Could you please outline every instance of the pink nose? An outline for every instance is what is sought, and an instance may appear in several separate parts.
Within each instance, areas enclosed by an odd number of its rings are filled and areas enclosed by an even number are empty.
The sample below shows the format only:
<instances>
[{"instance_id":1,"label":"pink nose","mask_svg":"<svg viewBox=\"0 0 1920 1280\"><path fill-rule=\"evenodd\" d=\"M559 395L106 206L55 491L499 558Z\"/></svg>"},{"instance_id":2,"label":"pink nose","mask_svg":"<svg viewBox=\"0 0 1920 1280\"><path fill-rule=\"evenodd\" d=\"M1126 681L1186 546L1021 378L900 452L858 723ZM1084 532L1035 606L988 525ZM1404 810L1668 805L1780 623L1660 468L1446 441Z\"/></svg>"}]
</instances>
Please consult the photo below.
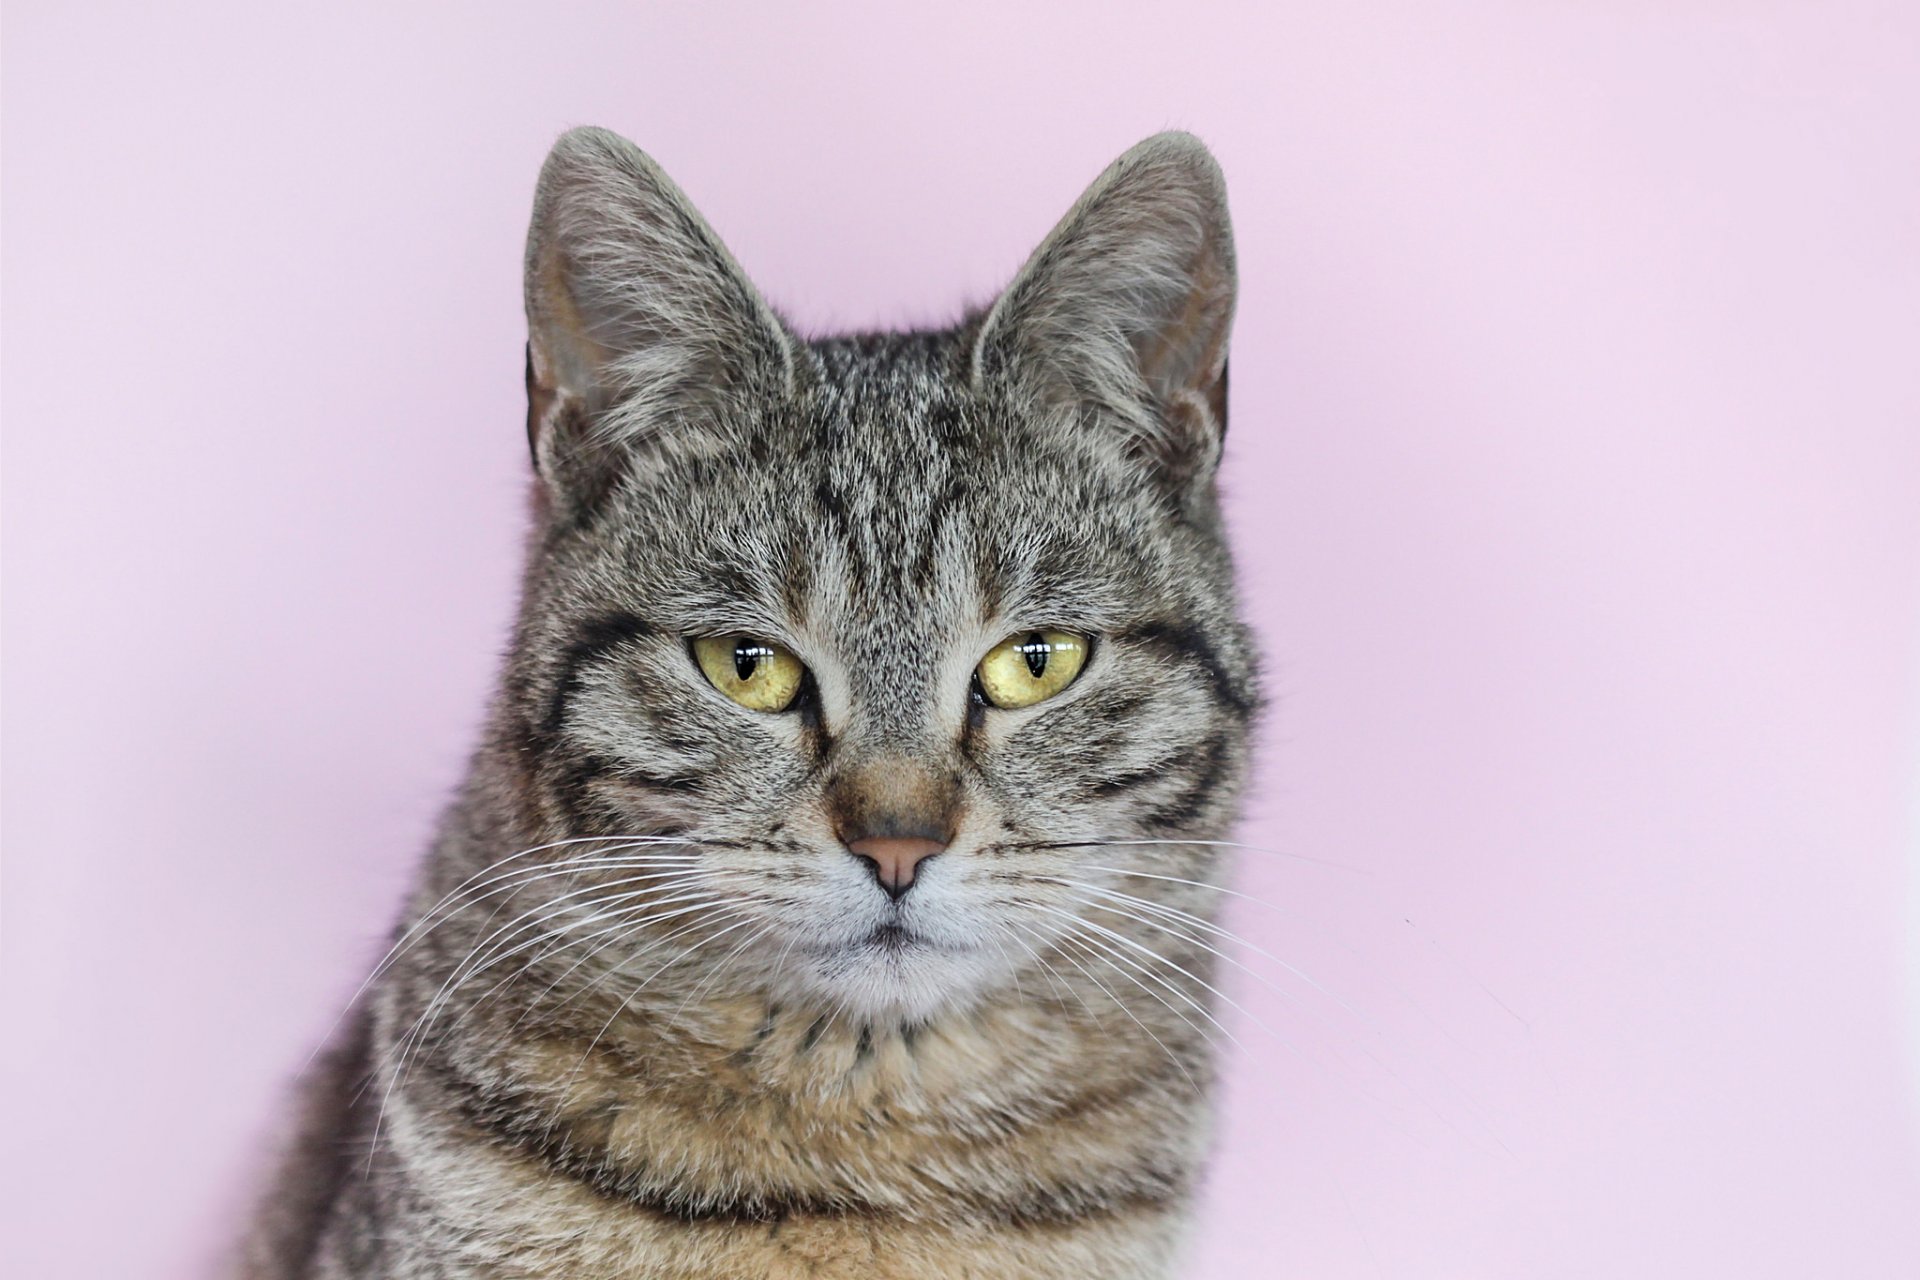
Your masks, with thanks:
<instances>
[{"instance_id":1,"label":"pink nose","mask_svg":"<svg viewBox=\"0 0 1920 1280\"><path fill-rule=\"evenodd\" d=\"M883 889L895 900L902 898L914 881L915 869L922 861L944 851L946 845L936 840L918 837L865 837L848 842L846 846L853 855L871 864L876 878Z\"/></svg>"}]
</instances>

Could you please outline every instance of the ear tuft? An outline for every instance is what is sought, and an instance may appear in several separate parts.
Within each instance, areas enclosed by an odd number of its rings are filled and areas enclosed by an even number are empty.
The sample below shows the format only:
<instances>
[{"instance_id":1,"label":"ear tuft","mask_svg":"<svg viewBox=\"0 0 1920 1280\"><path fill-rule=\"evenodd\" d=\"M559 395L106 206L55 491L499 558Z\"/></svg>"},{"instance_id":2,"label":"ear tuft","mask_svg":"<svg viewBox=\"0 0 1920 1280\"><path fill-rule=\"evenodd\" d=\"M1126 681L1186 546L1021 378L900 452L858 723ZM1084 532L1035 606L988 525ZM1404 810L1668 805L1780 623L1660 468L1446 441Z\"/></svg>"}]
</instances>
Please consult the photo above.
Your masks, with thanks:
<instances>
[{"instance_id":1,"label":"ear tuft","mask_svg":"<svg viewBox=\"0 0 1920 1280\"><path fill-rule=\"evenodd\" d=\"M975 347L975 378L1010 380L1051 410L1077 416L1089 410L1120 425L1132 448L1164 460L1174 471L1210 476L1226 423L1226 358L1236 295L1236 267L1223 175L1209 151L1191 134L1172 132L1153 136L1129 150L1100 175L1034 254L988 313Z\"/></svg>"},{"instance_id":2,"label":"ear tuft","mask_svg":"<svg viewBox=\"0 0 1920 1280\"><path fill-rule=\"evenodd\" d=\"M541 475L564 487L568 476L604 468L610 455L655 435L691 429L724 429L730 407L747 397L785 390L793 374L792 339L692 203L649 157L617 134L598 128L577 128L560 137L545 162L538 183L526 257L528 344L529 440Z\"/></svg>"}]
</instances>

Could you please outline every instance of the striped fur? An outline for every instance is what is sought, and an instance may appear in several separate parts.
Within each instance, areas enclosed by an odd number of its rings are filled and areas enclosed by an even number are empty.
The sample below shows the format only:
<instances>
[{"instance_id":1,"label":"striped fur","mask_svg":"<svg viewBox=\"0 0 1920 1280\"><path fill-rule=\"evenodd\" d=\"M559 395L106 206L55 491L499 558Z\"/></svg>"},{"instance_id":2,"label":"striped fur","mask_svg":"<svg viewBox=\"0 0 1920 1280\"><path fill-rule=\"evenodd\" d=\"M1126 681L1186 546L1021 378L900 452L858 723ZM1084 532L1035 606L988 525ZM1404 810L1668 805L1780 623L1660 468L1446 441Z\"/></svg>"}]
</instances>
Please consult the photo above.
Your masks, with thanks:
<instances>
[{"instance_id":1,"label":"striped fur","mask_svg":"<svg viewBox=\"0 0 1920 1280\"><path fill-rule=\"evenodd\" d=\"M583 129L560 140L542 175L528 257L529 431L540 482L518 631L482 745L405 912L395 951L310 1088L286 1165L258 1220L241 1273L252 1278L721 1277L1155 1277L1169 1275L1207 1143L1215 845L1231 821L1258 697L1214 497L1235 271L1223 190L1212 158L1184 134L1149 138L1103 174L994 306L948 330L800 340L769 309L698 214L650 160L615 135ZM1057 699L1017 712L987 706L970 682L980 656L1008 634L1051 625L1094 637L1088 667ZM810 669L795 710L751 713L716 693L689 657L688 637L739 631L787 645ZM896 903L840 844L835 815L851 809L941 813L955 835Z\"/></svg>"}]
</instances>

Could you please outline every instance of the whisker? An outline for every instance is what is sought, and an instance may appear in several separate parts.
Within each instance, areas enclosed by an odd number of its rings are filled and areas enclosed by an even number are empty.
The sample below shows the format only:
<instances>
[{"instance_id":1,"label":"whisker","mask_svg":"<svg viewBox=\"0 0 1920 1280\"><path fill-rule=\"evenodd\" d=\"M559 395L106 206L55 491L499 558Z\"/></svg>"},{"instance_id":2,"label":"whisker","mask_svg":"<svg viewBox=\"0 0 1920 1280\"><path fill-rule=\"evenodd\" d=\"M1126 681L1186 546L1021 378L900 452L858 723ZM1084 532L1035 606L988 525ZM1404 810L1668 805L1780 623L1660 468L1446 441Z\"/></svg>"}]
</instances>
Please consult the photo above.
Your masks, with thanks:
<instances>
[{"instance_id":1,"label":"whisker","mask_svg":"<svg viewBox=\"0 0 1920 1280\"><path fill-rule=\"evenodd\" d=\"M436 922L433 927L438 928L456 918L461 910L478 905L486 897L500 895L499 900L475 931L485 933L507 907L513 894L534 884L563 876L571 877L587 870L598 871L655 870L662 876L692 873L698 860L676 861L647 856L624 855L612 857L595 857L573 861L553 869L517 872L511 881L463 904ZM566 901L599 891L604 885L591 885L549 899L509 923L487 940L512 930L516 925L541 911L550 903ZM622 880L615 883L630 883L634 880ZM424 933L415 945L424 941Z\"/></svg>"},{"instance_id":2,"label":"whisker","mask_svg":"<svg viewBox=\"0 0 1920 1280\"><path fill-rule=\"evenodd\" d=\"M677 1024L693 1001L707 989L718 977L723 968L754 942L770 933L774 926L769 923L739 942L707 972L681 1002L666 1021Z\"/></svg>"},{"instance_id":3,"label":"whisker","mask_svg":"<svg viewBox=\"0 0 1920 1280\"><path fill-rule=\"evenodd\" d=\"M1217 925L1179 909L1099 887L1048 876L1049 881L1094 892L1160 914L1174 916L1273 961L1347 1012L1383 1044L1389 1040L1383 1028L1371 1017L1294 966ZM1356 1051L1450 1129L1460 1132L1446 1113L1412 1081L1363 1044L1354 1046ZM1256 970L1201 939L1188 937L1189 941L1246 973L1280 995L1294 1001L1324 1027L1326 1023L1300 1000L1299 995L1282 990ZM1445 1072L1439 1072L1440 1080L1498 1145L1505 1146L1492 1132L1477 1106ZM1406 1109L1341 1074L1348 1086L1372 1102L1403 1114ZM1086 905L1134 919L1140 924L1182 937L1177 931L1128 912L1090 902ZM1310 1061L1303 1052L1265 1026L1246 1009L1227 1001L1304 1061ZM1325 1064L1314 1063L1321 1070L1329 1070Z\"/></svg>"},{"instance_id":4,"label":"whisker","mask_svg":"<svg viewBox=\"0 0 1920 1280\"><path fill-rule=\"evenodd\" d=\"M730 932L753 923L752 917L746 917L700 940L651 972L619 1004L583 1052L579 1061L559 1092L558 1109L563 1109L579 1074L606 1033L630 1006L633 1000L642 993L655 977L707 945Z\"/></svg>"},{"instance_id":5,"label":"whisker","mask_svg":"<svg viewBox=\"0 0 1920 1280\"><path fill-rule=\"evenodd\" d=\"M1023 948L1043 971L1063 1007L1065 1003L1064 994L1070 991L1080 1003L1103 1036L1110 1036L1082 992L1070 986L1063 987L1064 980L1058 972L1032 944L1011 927L1010 922L993 926L996 932L1004 933L1008 938Z\"/></svg>"},{"instance_id":6,"label":"whisker","mask_svg":"<svg viewBox=\"0 0 1920 1280\"><path fill-rule=\"evenodd\" d=\"M522 850L473 873L424 912L393 946L396 953L416 931L433 927L428 922L463 895L532 871L548 871L558 868L598 865L603 860L598 854L569 859L556 863L546 863L489 876L507 863L550 849L584 843L600 843L608 846L602 853L654 844L683 845L702 842L696 838L683 837L598 836L571 838ZM664 862L670 860L691 862L699 859L699 855L650 854L646 857ZM391 953L381 963L386 964L398 957ZM381 969L376 965L375 977Z\"/></svg>"},{"instance_id":7,"label":"whisker","mask_svg":"<svg viewBox=\"0 0 1920 1280\"><path fill-rule=\"evenodd\" d=\"M402 1086L411 1069L408 1059L413 1050L418 1048L424 1033L422 1023L433 1011L429 1009L428 1014L422 1014L422 1020L417 1020L414 1026L409 1028L407 1035L400 1042L397 1060L391 1061L387 1086L382 1096L382 1101L376 1119L374 1132L377 1138L379 1127L383 1122L385 1114L390 1104L395 1089ZM622 926L627 929L629 937L632 932L645 927L650 923L657 923L657 920L643 919L639 921L634 921ZM681 909L668 915L676 916L696 911L712 910L708 904L697 904L692 907ZM661 939L662 943L690 928L697 927L700 921L696 920L681 929L669 934L666 939ZM408 1037L413 1037L413 1044L410 1046L405 1043ZM562 1007L571 1001L571 996L568 1001L562 1001ZM604 1035L606 1027L603 1027L600 1034ZM595 1038L594 1045L597 1045L599 1036ZM583 1055L582 1066L586 1059ZM388 1058L393 1058L393 1054L389 1054ZM589 988L596 983L589 983ZM611 1019L607 1025L611 1027ZM616 1018L620 1011L616 1011ZM570 1088L572 1076L569 1081ZM589 1052L593 1046L589 1046ZM622 1009L626 1008L623 1003Z\"/></svg>"},{"instance_id":8,"label":"whisker","mask_svg":"<svg viewBox=\"0 0 1920 1280\"><path fill-rule=\"evenodd\" d=\"M1028 1003L1019 979L1019 971L1011 956L1000 942L1000 931L995 930L988 933L987 937L1000 957L1013 983L1017 1000L1023 1005Z\"/></svg>"},{"instance_id":9,"label":"whisker","mask_svg":"<svg viewBox=\"0 0 1920 1280\"><path fill-rule=\"evenodd\" d=\"M1208 882L1164 874L1094 865L1088 865L1083 869L1111 874L1169 882L1212 891L1227 896L1244 900L1288 918L1300 918L1303 913L1229 887Z\"/></svg>"},{"instance_id":10,"label":"whisker","mask_svg":"<svg viewBox=\"0 0 1920 1280\"><path fill-rule=\"evenodd\" d=\"M1060 955L1076 967L1161 1049L1186 1081L1197 1098L1205 1097L1204 1092L1180 1059L1135 1013L1073 955L1061 950ZM1062 940L1079 940L1065 935ZM1094 953L1088 947L1089 955Z\"/></svg>"},{"instance_id":11,"label":"whisker","mask_svg":"<svg viewBox=\"0 0 1920 1280\"><path fill-rule=\"evenodd\" d=\"M1117 964L1124 964L1133 971L1145 974L1165 989L1171 992L1204 1018L1236 1047L1243 1047L1238 1039L1212 1012L1177 985L1151 969L1122 955L1101 939L1100 934L1118 941L1131 942L1118 933L1063 912L1073 921L1077 932L1087 944L1099 946L1102 952L1110 953L1111 960ZM1219 997L1218 992L1181 967L1148 948L1141 947L1150 957L1181 973ZM1209 1032L1189 1021L1188 1025L1211 1046L1215 1044ZM1179 1010L1168 1004L1170 1011L1186 1020Z\"/></svg>"},{"instance_id":12,"label":"whisker","mask_svg":"<svg viewBox=\"0 0 1920 1280\"><path fill-rule=\"evenodd\" d=\"M396 939L348 999L308 1058L308 1066L333 1039L338 1027L352 1009L403 954L430 932L458 912L452 912L437 920L433 918L461 895L476 887L476 881L510 862L558 847L584 843L609 843L612 848L641 847L649 843L702 843L696 839L661 837L596 837L570 838L520 850L473 873L426 911ZM533 869L521 868L493 879L510 879ZM601 860L594 858L572 860L580 866L590 865Z\"/></svg>"},{"instance_id":13,"label":"whisker","mask_svg":"<svg viewBox=\"0 0 1920 1280\"><path fill-rule=\"evenodd\" d=\"M547 903L525 915L526 924L498 931L491 940L474 947L460 962L400 1041L402 1046L421 1041L427 1028L462 986L494 967L558 939L570 939L555 947L549 946L520 970L524 971L543 956L604 935L606 929L580 937L576 930L610 920L622 921L615 928L625 927L626 920L636 911L651 910L711 894L712 888L684 889L693 877L681 875L668 878L668 882L599 897L571 906ZM517 975L510 975L469 1007L469 1011L512 983ZM554 923L583 910L587 914L569 925L554 927ZM635 881L630 878L601 888L603 892ZM514 935L529 935L516 944ZM667 898L657 896L663 891L669 891Z\"/></svg>"},{"instance_id":14,"label":"whisker","mask_svg":"<svg viewBox=\"0 0 1920 1280\"><path fill-rule=\"evenodd\" d=\"M567 930L549 931L543 938L553 938L556 933L567 938L541 951L525 966L530 969L563 952L602 938L606 939L572 964L530 1000L507 1032L510 1036L557 989L576 972L597 957L640 930L715 904L722 900L713 894L696 892L674 895L656 902L650 901L612 913L616 923L582 936L574 936ZM460 1014L462 1019L512 984L518 975L509 975L472 1003ZM633 919L632 912L692 901L692 906Z\"/></svg>"},{"instance_id":15,"label":"whisker","mask_svg":"<svg viewBox=\"0 0 1920 1280\"><path fill-rule=\"evenodd\" d=\"M1274 963L1367 1024L1376 1035L1384 1034L1356 1008L1294 965L1278 957L1241 936L1213 922L1178 908L1082 882L1048 877L1067 887L1082 889L1157 914L1175 917L1184 923L1233 943ZM1210 951L1247 972L1275 992L1295 1001L1301 1000L1297 994L1282 990L1256 971L1221 951L1208 947ZM1188 939L1204 946L1198 939Z\"/></svg>"},{"instance_id":16,"label":"whisker","mask_svg":"<svg viewBox=\"0 0 1920 1280\"><path fill-rule=\"evenodd\" d=\"M427 1008L429 1015L445 996L470 977L474 966L485 960L489 966L494 951L528 928L539 928L544 921L558 918L569 910L565 904L584 895L591 896L647 881L690 882L694 877L690 870L646 874L619 878L609 883L585 887L541 902L470 947L465 957L453 967ZM594 905L604 907L643 896L666 885L650 885L629 892L597 899Z\"/></svg>"},{"instance_id":17,"label":"whisker","mask_svg":"<svg viewBox=\"0 0 1920 1280\"><path fill-rule=\"evenodd\" d=\"M1245 964L1229 953L1183 930L1160 923L1135 912L1081 898L1084 904L1094 909L1108 912L1186 941L1245 973L1270 990L1292 1002L1324 1029L1331 1029L1326 1020L1312 1010L1298 994L1279 987L1257 970ZM1184 917L1234 943L1255 951L1301 977L1351 1013L1378 1036L1384 1038L1384 1033L1350 1005L1286 963L1224 929L1174 908L1076 882L1060 882L1122 900L1138 907ZM1292 1053L1324 1071L1329 1069L1327 1065L1308 1057L1303 1050L1220 993L1216 993ZM1426 1105L1433 1107L1408 1080L1362 1044L1356 1048L1361 1055ZM1399 1110L1396 1104L1349 1080L1348 1084L1370 1101Z\"/></svg>"},{"instance_id":18,"label":"whisker","mask_svg":"<svg viewBox=\"0 0 1920 1280\"><path fill-rule=\"evenodd\" d=\"M1028 842L1005 847L1052 848L1151 846L1192 846L1218 848L1261 854L1286 860L1327 867L1358 875L1372 875L1370 869L1319 857L1238 842L1213 839L1129 839L1102 838L1083 840L1063 840Z\"/></svg>"},{"instance_id":19,"label":"whisker","mask_svg":"<svg viewBox=\"0 0 1920 1280\"><path fill-rule=\"evenodd\" d=\"M544 902L472 947L448 975L425 1008L396 1043L404 1067L405 1058L455 991L477 974L555 935L545 926L578 908L590 911L585 924L609 918L604 909L673 887L674 883L693 879L689 873L675 872L621 878L605 885L593 886ZM605 895L575 908L564 906L565 901L586 894ZM532 929L535 935L526 942L505 950L514 935ZM669 881L622 893L610 891L648 880Z\"/></svg>"},{"instance_id":20,"label":"whisker","mask_svg":"<svg viewBox=\"0 0 1920 1280\"><path fill-rule=\"evenodd\" d=\"M1275 1034L1250 1013L1218 989L1189 970L1150 948L1115 931L1059 909L1036 904L1037 909L1059 917L1084 930L1088 930L1141 953L1173 970L1237 1010L1271 1034Z\"/></svg>"},{"instance_id":21,"label":"whisker","mask_svg":"<svg viewBox=\"0 0 1920 1280\"><path fill-rule=\"evenodd\" d=\"M440 926L489 897L510 894L523 887L549 879L577 874L582 871L645 868L691 868L706 860L698 855L685 855L616 853L612 851L514 870L487 882L495 887L469 897L428 926L427 931ZM504 906L504 898L493 914ZM424 932L415 944L424 939Z\"/></svg>"},{"instance_id":22,"label":"whisker","mask_svg":"<svg viewBox=\"0 0 1920 1280\"><path fill-rule=\"evenodd\" d=\"M1243 900L1287 918L1303 921L1317 934L1350 956L1365 960L1358 950L1304 915L1244 892L1223 886L1176 876L1103 866L1089 865L1084 869L1111 874L1181 884ZM1459 1045L1458 1039L1423 1006L1388 976L1382 975L1382 980L1388 991L1425 1023L1454 1044ZM1385 1033L1373 1019L1305 974L1275 958L1275 960L1350 1013L1377 1036L1385 1040ZM1524 1027L1526 1023L1483 984L1476 982L1484 993ZM1486 1125L1476 1106L1449 1080L1449 1087L1461 1095L1462 1102L1476 1112L1476 1122Z\"/></svg>"},{"instance_id":23,"label":"whisker","mask_svg":"<svg viewBox=\"0 0 1920 1280\"><path fill-rule=\"evenodd\" d=\"M590 980L578 990L564 997L550 1012L557 1012L589 995L605 981L623 973L628 966L649 955L675 940L701 927L706 921L706 915L683 911L694 917L605 969ZM710 903L701 904L700 912L710 912L725 909L725 899L716 899ZM620 938L631 938L635 930L630 930ZM638 927L646 927L644 920Z\"/></svg>"}]
</instances>

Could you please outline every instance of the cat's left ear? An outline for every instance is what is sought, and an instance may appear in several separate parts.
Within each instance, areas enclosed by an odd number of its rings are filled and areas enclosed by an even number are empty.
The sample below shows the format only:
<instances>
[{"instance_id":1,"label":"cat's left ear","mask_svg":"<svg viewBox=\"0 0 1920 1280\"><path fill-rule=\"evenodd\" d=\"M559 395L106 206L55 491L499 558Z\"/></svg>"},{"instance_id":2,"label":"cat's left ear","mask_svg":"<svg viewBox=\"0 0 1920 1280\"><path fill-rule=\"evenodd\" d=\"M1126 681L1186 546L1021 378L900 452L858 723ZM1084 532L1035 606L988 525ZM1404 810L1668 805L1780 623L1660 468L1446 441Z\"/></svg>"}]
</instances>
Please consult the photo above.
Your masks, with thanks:
<instances>
[{"instance_id":1,"label":"cat's left ear","mask_svg":"<svg viewBox=\"0 0 1920 1280\"><path fill-rule=\"evenodd\" d=\"M1151 458L1180 482L1211 477L1225 429L1228 343L1236 296L1235 257L1223 177L1210 152L1192 135L1170 131L1150 138L1130 149L1099 177L1046 239L988 313L974 353L976 379L1009 379L1046 409L1080 420L1090 414L1120 428L1128 447Z\"/></svg>"}]
</instances>

